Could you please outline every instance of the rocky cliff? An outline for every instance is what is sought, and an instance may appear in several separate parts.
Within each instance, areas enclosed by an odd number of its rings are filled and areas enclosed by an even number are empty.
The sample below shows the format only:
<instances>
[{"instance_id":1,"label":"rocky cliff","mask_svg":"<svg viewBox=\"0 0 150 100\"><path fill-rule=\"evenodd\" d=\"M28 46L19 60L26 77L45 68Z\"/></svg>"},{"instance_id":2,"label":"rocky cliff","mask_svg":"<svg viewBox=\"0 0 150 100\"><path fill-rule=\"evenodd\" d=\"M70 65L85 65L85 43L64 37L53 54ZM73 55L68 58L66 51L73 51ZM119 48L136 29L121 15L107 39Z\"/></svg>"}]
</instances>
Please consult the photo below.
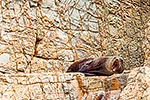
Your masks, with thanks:
<instances>
[{"instance_id":1,"label":"rocky cliff","mask_svg":"<svg viewBox=\"0 0 150 100\"><path fill-rule=\"evenodd\" d=\"M121 92L121 99L123 99L126 92L130 86L130 82L126 81L129 73L129 80L138 80L143 77L134 75L137 78L132 77L132 70L137 72L144 69L147 72L143 71L141 75L149 78L147 71L149 67L143 68L142 66L149 66L149 32L150 26L148 22L150 19L150 0L1 0L0 3L0 70L0 96L3 100L34 99L65 100L75 100L73 99L82 100L93 99L93 100L109 98L118 99ZM90 57L98 57L105 56L108 55L115 55L120 56L125 59L126 71L120 75L115 75L108 77L86 77L82 74L78 73L73 73L71 74L65 73L70 64L81 58ZM143 82L148 82L148 78L142 81L141 85L146 84ZM146 92L149 88L149 85L146 85ZM133 85L137 87L135 81L133 81ZM137 67L142 67L142 69L136 70ZM147 95L149 91L144 94Z\"/></svg>"}]
</instances>

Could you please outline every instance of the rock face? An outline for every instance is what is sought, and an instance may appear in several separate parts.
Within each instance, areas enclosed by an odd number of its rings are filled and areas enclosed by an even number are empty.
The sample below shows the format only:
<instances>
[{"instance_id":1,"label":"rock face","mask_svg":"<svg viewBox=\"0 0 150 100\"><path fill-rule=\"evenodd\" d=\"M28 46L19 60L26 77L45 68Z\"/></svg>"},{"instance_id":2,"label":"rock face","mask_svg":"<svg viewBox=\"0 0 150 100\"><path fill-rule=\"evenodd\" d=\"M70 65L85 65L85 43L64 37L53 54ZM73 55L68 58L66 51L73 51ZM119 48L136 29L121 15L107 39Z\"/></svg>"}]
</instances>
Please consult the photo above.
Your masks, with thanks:
<instances>
[{"instance_id":1,"label":"rock face","mask_svg":"<svg viewBox=\"0 0 150 100\"><path fill-rule=\"evenodd\" d=\"M22 74L11 74L0 75L1 82L0 83L0 91L2 95L0 95L0 98L3 100L16 100L20 99L23 100L27 99L46 100L77 100L75 99L81 100L83 97L84 99L84 93L85 95L86 91L84 91L84 84L81 82L83 81L79 82L77 81L83 79L83 75L75 74L61 74L55 73L51 74L46 73L40 74L36 73L32 74L24 74L20 73ZM80 87L83 86L83 90L82 92L82 87ZM77 77L78 79L78 80L76 79ZM82 85L80 86L78 85Z\"/></svg>"},{"instance_id":2,"label":"rock face","mask_svg":"<svg viewBox=\"0 0 150 100\"><path fill-rule=\"evenodd\" d=\"M127 85L123 90L121 94L120 93L120 97L119 100L139 100L143 99L150 100L150 91L149 93L150 89L150 63L149 58L150 60L150 50L149 52L150 48L149 44L150 40L149 42L150 38L149 40L150 32L150 22L147 22L146 26L145 24L145 38L146 38L144 42L145 42L144 44L145 58L144 67L132 69L129 75Z\"/></svg>"},{"instance_id":3,"label":"rock face","mask_svg":"<svg viewBox=\"0 0 150 100\"><path fill-rule=\"evenodd\" d=\"M146 38L143 45L143 46L145 53L145 63L144 61L145 66L149 66L150 64L150 60L149 62L150 58L150 19L145 26L145 34L146 32L145 37Z\"/></svg>"},{"instance_id":4,"label":"rock face","mask_svg":"<svg viewBox=\"0 0 150 100\"><path fill-rule=\"evenodd\" d=\"M127 77L124 75L118 75L110 77L94 77L96 78L85 77L83 74L75 73L70 74L66 73L67 74L59 73L41 73L27 74L19 73L17 74L1 74L0 77L0 94L1 92L0 98L3 100L10 100L27 99L46 100L97 100L95 99L99 97L99 95L106 95L104 91L112 90L112 91L107 93L107 99L108 98L115 97L113 98L118 98L121 90L124 87L120 87L126 85L126 81ZM113 93L117 95L109 95ZM122 84L119 83L124 83Z\"/></svg>"},{"instance_id":5,"label":"rock face","mask_svg":"<svg viewBox=\"0 0 150 100\"><path fill-rule=\"evenodd\" d=\"M0 75L0 93L1 91L0 97L3 99L21 99L25 98L32 99L48 99L60 97L61 100L63 96L67 99L81 99L81 97L95 100L96 99L111 97L116 94L115 100L118 98L120 93L124 86L122 82L118 82L119 78L114 78L117 85L113 85L115 90L111 92L110 84L100 86L99 80L104 81L111 77L106 77L106 79L99 77L95 78L95 77L90 78L93 83L87 82L89 79L76 77L77 74L72 75L64 74L72 63L81 58L90 57L94 58L108 55L109 56L115 55L120 56L124 59L126 65L126 69L131 69L135 67L140 67L144 65L144 61L146 58L145 65L149 63L149 24L145 24L150 20L150 4L149 0L87 0L89 1L81 0L0 0ZM65 77L64 82L55 81L51 87L51 77L54 80L60 77ZM81 88L78 83L81 81L87 89ZM126 79L124 75L120 76L126 84ZM47 77L45 82L41 83L41 79L44 80L43 77ZM70 79L71 84L67 82L67 78ZM100 92L101 88L108 87ZM108 83L113 80L113 78L109 81L105 82ZM56 89L55 93L50 91ZM125 90L120 94L123 96ZM55 73L60 73L55 75L50 73ZM143 29L146 25L146 31ZM68 87L69 89L72 92L68 92ZM80 73L79 76L84 77ZM33 81L35 77L36 81Z\"/></svg>"},{"instance_id":6,"label":"rock face","mask_svg":"<svg viewBox=\"0 0 150 100\"><path fill-rule=\"evenodd\" d=\"M150 14L150 9L148 0L142 1L129 1L131 0L123 1L116 1L111 0L101 1L100 2L91 0L89 1L80 0L79 2L69 1L61 0L63 1L56 0L52 1L46 0L42 1L34 0L36 1L28 0L30 1L11 0L1 0L1 13L0 18L1 22L0 24L1 28L0 41L0 54L7 53L13 55L12 59L18 59L16 55L21 54L26 57L22 59L28 60L22 65L26 67L20 71L26 72L27 69L31 69L30 72L37 70L30 66L30 62L32 62L33 57L39 58L43 65L43 59L45 60L48 66L53 66L50 68L44 68L43 71L47 71L47 69L51 69L48 71L56 71L65 72L70 64L70 62L74 62L80 58L87 57L98 57L108 55L117 55L123 57L127 66L126 65L126 69L130 69L134 67L138 67L144 65L144 50L142 46L145 34L144 27L147 21ZM10 63L16 63L16 62L10 61ZM15 69L18 71L21 69Z\"/></svg>"},{"instance_id":7,"label":"rock face","mask_svg":"<svg viewBox=\"0 0 150 100\"><path fill-rule=\"evenodd\" d=\"M131 71L128 78L128 82L127 85L123 90L120 96L120 99L118 100L144 100L142 99L150 100L150 94L149 96L150 92L150 68L148 67L143 67L139 68L136 68Z\"/></svg>"}]
</instances>

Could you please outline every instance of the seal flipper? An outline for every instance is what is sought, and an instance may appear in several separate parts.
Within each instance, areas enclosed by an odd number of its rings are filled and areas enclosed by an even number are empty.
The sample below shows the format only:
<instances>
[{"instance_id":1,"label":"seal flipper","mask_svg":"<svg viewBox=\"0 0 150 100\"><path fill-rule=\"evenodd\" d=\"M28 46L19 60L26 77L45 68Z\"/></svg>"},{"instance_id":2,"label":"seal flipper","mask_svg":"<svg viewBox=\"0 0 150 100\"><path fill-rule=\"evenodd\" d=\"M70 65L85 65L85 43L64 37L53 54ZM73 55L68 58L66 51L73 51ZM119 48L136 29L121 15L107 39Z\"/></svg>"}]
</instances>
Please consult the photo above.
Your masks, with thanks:
<instances>
[{"instance_id":1,"label":"seal flipper","mask_svg":"<svg viewBox=\"0 0 150 100\"><path fill-rule=\"evenodd\" d=\"M90 61L85 62L85 64L80 67L78 71L80 72L84 72L88 71L91 67L91 62L92 64L93 60L88 60Z\"/></svg>"},{"instance_id":2,"label":"seal flipper","mask_svg":"<svg viewBox=\"0 0 150 100\"><path fill-rule=\"evenodd\" d=\"M87 68L85 66L84 69L82 69L82 65L83 66L91 62L91 60L92 62L94 58L86 58L75 62L72 64L71 65L68 69L67 72L79 72L79 70L83 70L83 71Z\"/></svg>"},{"instance_id":3,"label":"seal flipper","mask_svg":"<svg viewBox=\"0 0 150 100\"><path fill-rule=\"evenodd\" d=\"M108 58L102 57L104 58L98 58L92 61L89 65L88 67L87 65L87 71L95 71L93 70L97 71L101 69L101 68L105 66L105 63Z\"/></svg>"},{"instance_id":4,"label":"seal flipper","mask_svg":"<svg viewBox=\"0 0 150 100\"><path fill-rule=\"evenodd\" d=\"M87 68L88 65L85 65L81 66L81 68L77 71L81 72L85 72Z\"/></svg>"}]
</instances>

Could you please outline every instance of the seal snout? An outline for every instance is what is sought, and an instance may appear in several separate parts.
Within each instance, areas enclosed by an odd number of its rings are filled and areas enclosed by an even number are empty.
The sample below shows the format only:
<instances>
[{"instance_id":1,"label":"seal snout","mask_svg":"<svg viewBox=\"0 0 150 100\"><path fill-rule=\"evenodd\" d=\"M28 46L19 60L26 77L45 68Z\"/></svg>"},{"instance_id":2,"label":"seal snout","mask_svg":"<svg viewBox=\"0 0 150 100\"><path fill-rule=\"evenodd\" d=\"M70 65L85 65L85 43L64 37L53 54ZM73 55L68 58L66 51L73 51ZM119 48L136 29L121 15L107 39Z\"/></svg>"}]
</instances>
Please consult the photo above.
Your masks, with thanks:
<instances>
[{"instance_id":1,"label":"seal snout","mask_svg":"<svg viewBox=\"0 0 150 100\"><path fill-rule=\"evenodd\" d=\"M119 65L119 61L120 60L116 59L113 64L113 68L112 66L113 69L112 69L114 72L118 69Z\"/></svg>"},{"instance_id":2,"label":"seal snout","mask_svg":"<svg viewBox=\"0 0 150 100\"><path fill-rule=\"evenodd\" d=\"M124 62L122 57L115 56L114 59L114 60L113 64L112 69L114 73L122 73L124 70Z\"/></svg>"}]
</instances>

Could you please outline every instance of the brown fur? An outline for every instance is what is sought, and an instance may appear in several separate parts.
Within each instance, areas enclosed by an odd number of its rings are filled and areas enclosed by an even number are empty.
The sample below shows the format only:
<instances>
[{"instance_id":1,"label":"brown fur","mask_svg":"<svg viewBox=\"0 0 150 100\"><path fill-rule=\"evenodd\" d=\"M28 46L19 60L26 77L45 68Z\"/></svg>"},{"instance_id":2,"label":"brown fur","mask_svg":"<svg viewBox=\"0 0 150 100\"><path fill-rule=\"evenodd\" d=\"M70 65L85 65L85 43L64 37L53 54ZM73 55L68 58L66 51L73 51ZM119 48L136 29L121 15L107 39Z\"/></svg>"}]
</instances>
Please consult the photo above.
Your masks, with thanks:
<instances>
[{"instance_id":1,"label":"brown fur","mask_svg":"<svg viewBox=\"0 0 150 100\"><path fill-rule=\"evenodd\" d=\"M111 75L115 73L122 73L124 69L123 59L121 57L117 56L107 56L105 57L101 57L96 59L92 58L88 58L80 60L72 64L67 71L68 72L79 72L83 73L88 76L94 76L92 75L101 76L107 76Z\"/></svg>"},{"instance_id":2,"label":"brown fur","mask_svg":"<svg viewBox=\"0 0 150 100\"><path fill-rule=\"evenodd\" d=\"M86 62L91 61L95 58L86 58L75 62L68 68L67 72L78 72L78 71L82 65L84 65Z\"/></svg>"}]
</instances>

